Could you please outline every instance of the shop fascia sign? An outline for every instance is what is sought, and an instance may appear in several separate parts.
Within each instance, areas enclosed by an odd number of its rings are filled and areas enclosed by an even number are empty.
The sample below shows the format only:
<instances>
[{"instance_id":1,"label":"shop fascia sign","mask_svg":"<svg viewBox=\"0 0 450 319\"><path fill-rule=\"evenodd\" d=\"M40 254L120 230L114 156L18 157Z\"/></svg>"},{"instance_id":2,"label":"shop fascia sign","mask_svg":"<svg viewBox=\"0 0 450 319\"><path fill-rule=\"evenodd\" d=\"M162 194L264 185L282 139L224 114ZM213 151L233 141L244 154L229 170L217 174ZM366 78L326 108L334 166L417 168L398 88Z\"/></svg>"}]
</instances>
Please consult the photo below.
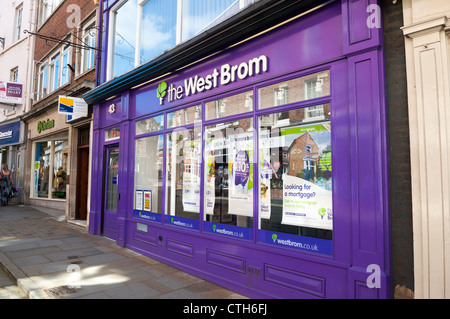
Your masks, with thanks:
<instances>
[{"instance_id":1,"label":"shop fascia sign","mask_svg":"<svg viewBox=\"0 0 450 319\"><path fill-rule=\"evenodd\" d=\"M39 121L37 125L37 132L40 133L45 130L52 128L55 126L55 121L53 120L48 119L45 121Z\"/></svg>"},{"instance_id":2,"label":"shop fascia sign","mask_svg":"<svg viewBox=\"0 0 450 319\"><path fill-rule=\"evenodd\" d=\"M264 55L260 55L262 56L251 59L247 62L243 62L238 65L223 64L220 68L216 68L209 74L203 77L196 75L184 80L184 85L176 86L173 84L168 85L166 82L162 82L158 85L156 97L159 98L161 106L164 102L164 98L167 98L168 102L170 102L184 98L194 94L214 89L221 85L226 85L230 83L245 79L251 76L259 74L268 71L268 58Z\"/></svg>"}]
</instances>

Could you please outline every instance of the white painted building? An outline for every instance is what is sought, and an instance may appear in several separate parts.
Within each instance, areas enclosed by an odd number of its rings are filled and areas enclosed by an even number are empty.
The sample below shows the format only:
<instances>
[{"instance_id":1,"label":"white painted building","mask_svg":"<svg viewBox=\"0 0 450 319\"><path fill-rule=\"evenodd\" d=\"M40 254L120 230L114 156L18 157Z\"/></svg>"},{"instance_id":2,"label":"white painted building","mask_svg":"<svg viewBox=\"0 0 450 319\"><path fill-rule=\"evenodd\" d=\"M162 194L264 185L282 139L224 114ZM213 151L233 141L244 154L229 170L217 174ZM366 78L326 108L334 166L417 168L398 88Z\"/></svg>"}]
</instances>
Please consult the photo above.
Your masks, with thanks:
<instances>
[{"instance_id":1,"label":"white painted building","mask_svg":"<svg viewBox=\"0 0 450 319\"><path fill-rule=\"evenodd\" d=\"M450 0L403 0L404 27L402 28L405 38L408 91L408 103L410 135L412 198L413 214L415 297L419 299L426 298L450 298L450 124Z\"/></svg>"},{"instance_id":2,"label":"white painted building","mask_svg":"<svg viewBox=\"0 0 450 319\"><path fill-rule=\"evenodd\" d=\"M9 168L13 173L14 184L19 190L19 200L21 200L23 183L23 167L25 158L25 126L19 117L31 109L33 84L32 86L34 41L34 37L23 31L25 30L34 31L34 27L35 11L36 1L28 0L0 0L0 83L2 83L2 87L6 87L6 82L14 82L22 85L21 98L18 103L10 103L0 99L0 133L5 134L11 131L12 139L0 139L0 162L7 164Z\"/></svg>"}]
</instances>

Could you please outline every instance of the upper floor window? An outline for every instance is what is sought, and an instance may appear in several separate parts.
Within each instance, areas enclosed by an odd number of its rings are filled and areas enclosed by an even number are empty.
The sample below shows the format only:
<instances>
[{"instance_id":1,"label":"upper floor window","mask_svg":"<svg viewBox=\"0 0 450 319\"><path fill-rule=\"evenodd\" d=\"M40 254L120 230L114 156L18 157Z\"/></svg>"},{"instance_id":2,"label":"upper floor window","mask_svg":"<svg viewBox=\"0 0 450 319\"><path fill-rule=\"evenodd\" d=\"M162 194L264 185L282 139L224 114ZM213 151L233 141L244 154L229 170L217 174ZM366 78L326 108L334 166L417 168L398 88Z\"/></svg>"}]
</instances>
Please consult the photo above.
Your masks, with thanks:
<instances>
[{"instance_id":1,"label":"upper floor window","mask_svg":"<svg viewBox=\"0 0 450 319\"><path fill-rule=\"evenodd\" d=\"M69 82L71 66L70 49L70 45L66 45L53 52L53 54L42 60L38 69L37 84L37 100L44 98L50 93Z\"/></svg>"},{"instance_id":2,"label":"upper floor window","mask_svg":"<svg viewBox=\"0 0 450 319\"><path fill-rule=\"evenodd\" d=\"M217 0L213 1L207 0L122 0L110 11L109 43L113 44L109 46L107 76L108 80L120 75L141 64L153 59L159 55L181 43L186 41L228 18L255 1L256 0Z\"/></svg>"},{"instance_id":3,"label":"upper floor window","mask_svg":"<svg viewBox=\"0 0 450 319\"><path fill-rule=\"evenodd\" d=\"M88 48L81 50L81 54L80 73L82 73L90 69L94 66L95 58L95 41L96 35L95 22L91 23L87 27L83 29L82 38L82 44Z\"/></svg>"},{"instance_id":4,"label":"upper floor window","mask_svg":"<svg viewBox=\"0 0 450 319\"><path fill-rule=\"evenodd\" d=\"M23 6L21 5L17 8L16 9L15 24L15 28L14 32L15 32L14 36L14 40L16 41L20 40L21 30L22 24Z\"/></svg>"},{"instance_id":5,"label":"upper floor window","mask_svg":"<svg viewBox=\"0 0 450 319\"><path fill-rule=\"evenodd\" d=\"M18 67L14 67L16 68L11 69L10 74L10 78L11 82L18 82L18 80L19 72Z\"/></svg>"},{"instance_id":6,"label":"upper floor window","mask_svg":"<svg viewBox=\"0 0 450 319\"><path fill-rule=\"evenodd\" d=\"M58 6L64 0L39 0L38 6L39 14L38 19L39 17L38 25L41 26Z\"/></svg>"}]
</instances>

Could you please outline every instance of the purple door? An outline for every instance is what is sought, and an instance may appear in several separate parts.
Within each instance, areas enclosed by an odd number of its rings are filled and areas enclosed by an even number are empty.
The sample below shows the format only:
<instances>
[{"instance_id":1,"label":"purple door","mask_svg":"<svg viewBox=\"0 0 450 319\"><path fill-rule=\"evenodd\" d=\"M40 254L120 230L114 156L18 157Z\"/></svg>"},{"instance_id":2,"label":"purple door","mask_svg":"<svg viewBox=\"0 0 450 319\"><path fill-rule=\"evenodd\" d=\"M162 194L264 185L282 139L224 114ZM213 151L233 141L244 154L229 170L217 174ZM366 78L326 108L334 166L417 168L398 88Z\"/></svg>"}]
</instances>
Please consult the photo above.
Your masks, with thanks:
<instances>
[{"instance_id":1,"label":"purple door","mask_svg":"<svg viewBox=\"0 0 450 319\"><path fill-rule=\"evenodd\" d=\"M114 239L117 239L117 212L118 200L120 199L120 195L118 191L119 187L119 149L118 145L114 145L105 148L105 172L103 188L104 190L104 202L102 216L102 232L104 236Z\"/></svg>"}]
</instances>

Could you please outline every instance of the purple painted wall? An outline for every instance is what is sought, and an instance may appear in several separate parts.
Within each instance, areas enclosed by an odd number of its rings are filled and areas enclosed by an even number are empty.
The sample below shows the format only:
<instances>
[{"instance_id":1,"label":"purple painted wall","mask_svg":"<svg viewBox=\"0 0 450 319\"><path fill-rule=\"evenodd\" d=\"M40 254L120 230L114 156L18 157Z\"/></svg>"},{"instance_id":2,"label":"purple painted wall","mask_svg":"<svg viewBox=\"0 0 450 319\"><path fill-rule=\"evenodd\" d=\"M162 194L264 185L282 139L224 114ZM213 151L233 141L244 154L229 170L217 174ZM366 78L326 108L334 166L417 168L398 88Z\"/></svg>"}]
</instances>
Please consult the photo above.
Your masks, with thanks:
<instances>
[{"instance_id":1,"label":"purple painted wall","mask_svg":"<svg viewBox=\"0 0 450 319\"><path fill-rule=\"evenodd\" d=\"M94 121L91 210L89 217L89 232L101 235L104 168L103 157L108 143L104 143L104 129L120 126L119 194L117 217L107 221L115 227L117 233L109 235L119 244L249 296L263 298L390 298L390 261L387 147L382 38L382 29L371 29L366 26L368 4L378 3L371 0L344 0L335 2L276 29L155 82L124 93L119 96L94 106ZM331 95L317 100L322 103L330 102L332 106L333 184L333 237L331 254L310 253L287 248L283 249L259 242L256 217L250 240L235 240L203 231L204 226L201 222L199 230L188 230L162 223L148 222L133 218L134 153L135 120L183 105L191 105L240 91L254 89L287 78L319 71L329 68L331 75ZM156 88L162 81L179 86L192 75L205 76L225 63L236 65L264 54L269 60L269 71L172 102L166 100L162 106L156 96ZM380 288L369 288L366 283L368 265L376 265L380 278ZM137 229L137 223L147 224L148 232ZM115 104L115 113L108 113L111 104ZM252 112L255 122L258 113ZM289 105L278 110L293 108ZM236 115L226 120L240 118Z\"/></svg>"}]
</instances>

